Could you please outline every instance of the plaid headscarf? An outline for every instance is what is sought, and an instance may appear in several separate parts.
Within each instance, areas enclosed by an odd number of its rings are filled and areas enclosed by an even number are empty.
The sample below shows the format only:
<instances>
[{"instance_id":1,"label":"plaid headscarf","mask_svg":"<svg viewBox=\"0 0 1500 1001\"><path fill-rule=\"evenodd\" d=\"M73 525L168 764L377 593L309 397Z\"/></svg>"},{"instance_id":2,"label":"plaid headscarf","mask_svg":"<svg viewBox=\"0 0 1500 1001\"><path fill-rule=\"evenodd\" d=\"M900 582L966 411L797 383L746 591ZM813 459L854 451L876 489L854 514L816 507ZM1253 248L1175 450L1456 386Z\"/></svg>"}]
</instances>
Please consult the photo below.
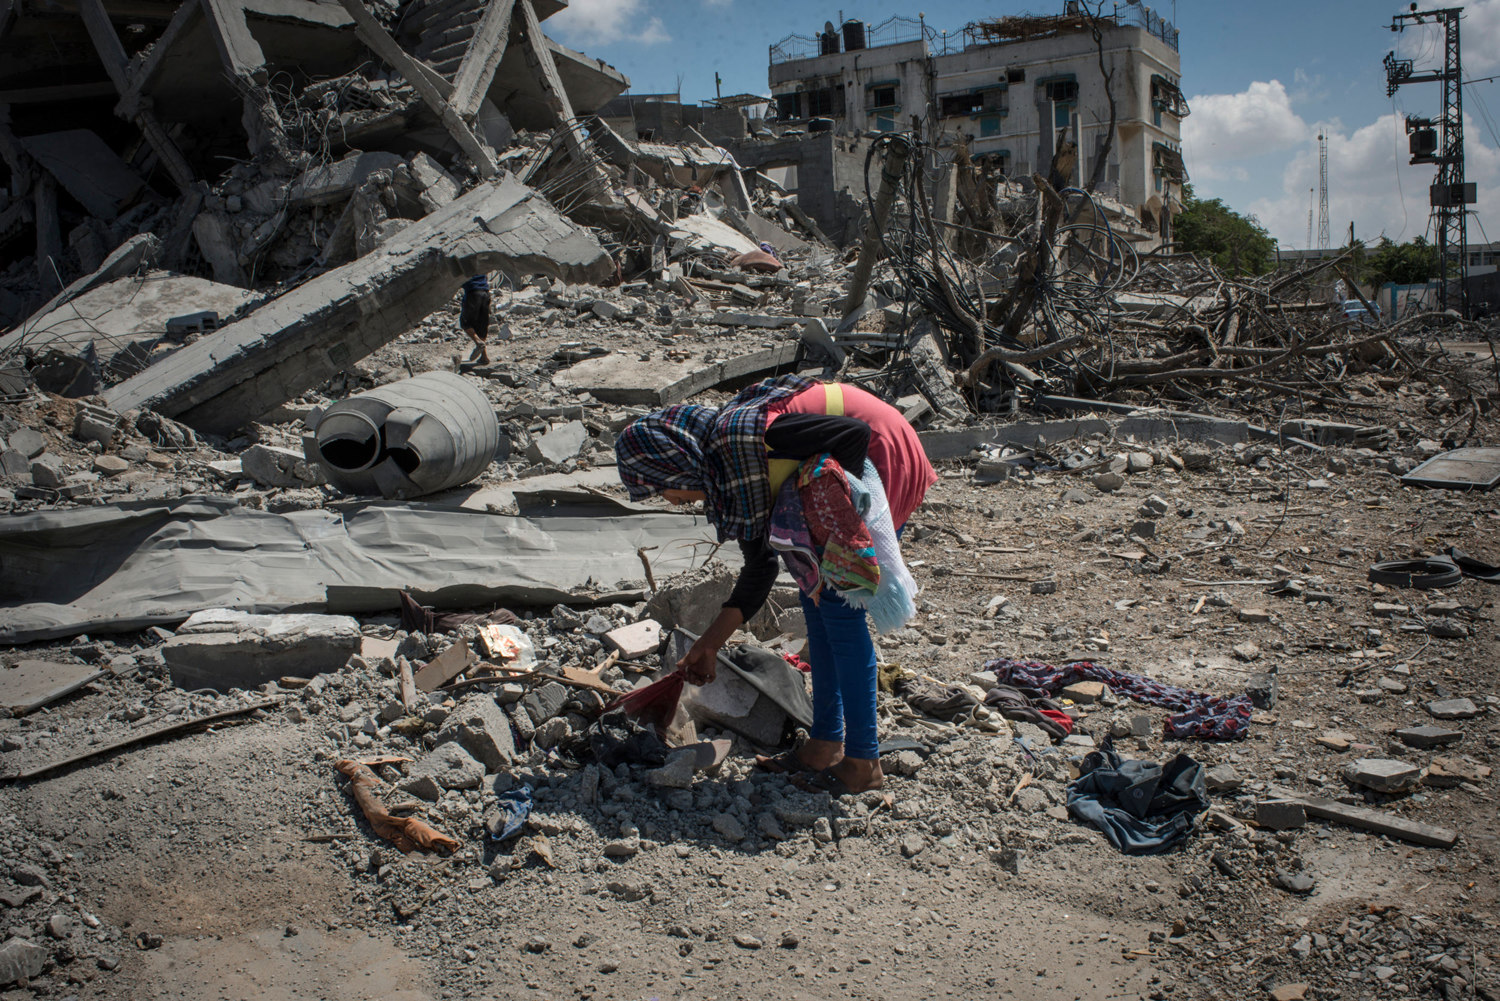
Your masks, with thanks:
<instances>
[{"instance_id":1,"label":"plaid headscarf","mask_svg":"<svg viewBox=\"0 0 1500 1001\"><path fill-rule=\"evenodd\" d=\"M734 538L752 539L765 534L773 505L765 442L766 406L816 385L815 381L793 374L765 380L741 391L721 409L683 403L635 420L622 431L616 443L618 473L633 500L640 500L664 489L702 490L706 495L707 518L716 528L720 542Z\"/></svg>"}]
</instances>

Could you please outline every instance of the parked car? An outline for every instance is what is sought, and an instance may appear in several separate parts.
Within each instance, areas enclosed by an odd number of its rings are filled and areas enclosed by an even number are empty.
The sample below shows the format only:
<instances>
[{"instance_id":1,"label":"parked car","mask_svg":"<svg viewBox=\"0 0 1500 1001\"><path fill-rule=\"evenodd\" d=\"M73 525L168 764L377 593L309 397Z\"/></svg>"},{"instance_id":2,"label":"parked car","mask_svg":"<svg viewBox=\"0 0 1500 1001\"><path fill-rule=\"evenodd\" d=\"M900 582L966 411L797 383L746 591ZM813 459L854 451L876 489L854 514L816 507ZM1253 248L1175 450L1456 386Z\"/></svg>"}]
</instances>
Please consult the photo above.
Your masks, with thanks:
<instances>
[{"instance_id":1,"label":"parked car","mask_svg":"<svg viewBox=\"0 0 1500 1001\"><path fill-rule=\"evenodd\" d=\"M1359 299L1345 300L1342 307L1345 317L1358 323L1373 326L1381 323L1381 314L1377 305L1373 316Z\"/></svg>"}]
</instances>

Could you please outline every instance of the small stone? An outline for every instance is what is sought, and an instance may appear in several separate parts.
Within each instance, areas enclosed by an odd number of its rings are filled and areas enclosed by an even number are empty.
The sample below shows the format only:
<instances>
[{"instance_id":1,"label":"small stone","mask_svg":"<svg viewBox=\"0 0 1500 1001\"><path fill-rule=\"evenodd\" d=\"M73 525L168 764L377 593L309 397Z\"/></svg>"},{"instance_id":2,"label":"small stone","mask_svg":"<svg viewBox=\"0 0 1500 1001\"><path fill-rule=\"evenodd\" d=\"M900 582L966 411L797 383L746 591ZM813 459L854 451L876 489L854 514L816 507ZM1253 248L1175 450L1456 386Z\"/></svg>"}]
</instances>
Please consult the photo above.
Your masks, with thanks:
<instances>
[{"instance_id":1,"label":"small stone","mask_svg":"<svg viewBox=\"0 0 1500 1001\"><path fill-rule=\"evenodd\" d=\"M712 825L714 830L727 840L733 842L738 842L744 839L746 835L743 825L732 815L725 813L719 813L712 818Z\"/></svg>"},{"instance_id":2,"label":"small stone","mask_svg":"<svg viewBox=\"0 0 1500 1001\"><path fill-rule=\"evenodd\" d=\"M1288 892L1299 895L1310 894L1316 888L1316 880L1307 872L1292 873L1279 869L1275 872L1275 881L1277 885Z\"/></svg>"},{"instance_id":3,"label":"small stone","mask_svg":"<svg viewBox=\"0 0 1500 1001\"><path fill-rule=\"evenodd\" d=\"M761 812L756 819L756 827L761 835L773 841L781 841L786 840L788 836L781 826L774 814L770 812Z\"/></svg>"},{"instance_id":4,"label":"small stone","mask_svg":"<svg viewBox=\"0 0 1500 1001\"><path fill-rule=\"evenodd\" d=\"M1469 630L1466 625L1454 619L1446 617L1437 617L1427 623L1427 633L1432 636L1438 638L1456 639L1469 637Z\"/></svg>"},{"instance_id":5,"label":"small stone","mask_svg":"<svg viewBox=\"0 0 1500 1001\"><path fill-rule=\"evenodd\" d=\"M640 838L626 838L611 841L605 844L603 852L607 857L616 858L630 858L640 851Z\"/></svg>"},{"instance_id":6,"label":"small stone","mask_svg":"<svg viewBox=\"0 0 1500 1001\"><path fill-rule=\"evenodd\" d=\"M1346 764L1343 774L1349 783L1384 793L1400 793L1413 787L1422 779L1422 769L1409 763L1395 759L1362 758Z\"/></svg>"},{"instance_id":7,"label":"small stone","mask_svg":"<svg viewBox=\"0 0 1500 1001\"><path fill-rule=\"evenodd\" d=\"M990 860L998 864L1004 869L1014 875L1020 875L1027 868L1027 856L1024 851L1011 847L1004 847L989 850Z\"/></svg>"},{"instance_id":8,"label":"small stone","mask_svg":"<svg viewBox=\"0 0 1500 1001\"><path fill-rule=\"evenodd\" d=\"M1116 472L1108 471L1096 474L1092 481L1094 486L1102 492L1109 493L1117 491L1124 486L1125 477Z\"/></svg>"},{"instance_id":9,"label":"small stone","mask_svg":"<svg viewBox=\"0 0 1500 1001\"><path fill-rule=\"evenodd\" d=\"M1138 509L1138 513L1141 517L1155 519L1165 516L1171 510L1170 503L1158 495L1153 494L1144 501Z\"/></svg>"},{"instance_id":10,"label":"small stone","mask_svg":"<svg viewBox=\"0 0 1500 1001\"><path fill-rule=\"evenodd\" d=\"M55 913L46 920L46 929L49 935L56 939L63 939L67 937L73 924L68 917L60 913Z\"/></svg>"},{"instance_id":11,"label":"small stone","mask_svg":"<svg viewBox=\"0 0 1500 1001\"><path fill-rule=\"evenodd\" d=\"M1209 768L1205 773L1205 778L1208 789L1213 792L1235 792L1243 785L1243 779L1232 766L1226 763L1222 763Z\"/></svg>"},{"instance_id":12,"label":"small stone","mask_svg":"<svg viewBox=\"0 0 1500 1001\"><path fill-rule=\"evenodd\" d=\"M1064 502L1078 504L1087 504L1092 498L1086 491L1076 488L1072 488L1063 492L1060 499Z\"/></svg>"},{"instance_id":13,"label":"small stone","mask_svg":"<svg viewBox=\"0 0 1500 1001\"><path fill-rule=\"evenodd\" d=\"M1141 473L1153 467L1155 461L1149 452L1130 452L1127 458L1126 469L1128 473Z\"/></svg>"},{"instance_id":14,"label":"small stone","mask_svg":"<svg viewBox=\"0 0 1500 1001\"><path fill-rule=\"evenodd\" d=\"M1304 1001L1310 988L1306 983L1283 984L1270 990L1269 994L1271 1001Z\"/></svg>"},{"instance_id":15,"label":"small stone","mask_svg":"<svg viewBox=\"0 0 1500 1001\"><path fill-rule=\"evenodd\" d=\"M752 935L741 933L737 933L733 935L733 940L738 947L750 950L757 950L763 947L763 943L761 939Z\"/></svg>"},{"instance_id":16,"label":"small stone","mask_svg":"<svg viewBox=\"0 0 1500 1001\"><path fill-rule=\"evenodd\" d=\"M1339 731L1329 730L1322 733L1319 737L1315 738L1315 742L1332 750L1340 752L1347 751L1351 745L1357 739L1353 735Z\"/></svg>"},{"instance_id":17,"label":"small stone","mask_svg":"<svg viewBox=\"0 0 1500 1001\"><path fill-rule=\"evenodd\" d=\"M1481 712L1472 701L1466 698L1456 698L1431 701L1425 705L1426 711L1436 719L1466 719L1478 716Z\"/></svg>"},{"instance_id":18,"label":"small stone","mask_svg":"<svg viewBox=\"0 0 1500 1001\"><path fill-rule=\"evenodd\" d=\"M821 843L829 843L833 841L833 832L831 823L828 817L824 816L819 816L815 821L813 825L813 835L816 840Z\"/></svg>"},{"instance_id":19,"label":"small stone","mask_svg":"<svg viewBox=\"0 0 1500 1001\"><path fill-rule=\"evenodd\" d=\"M903 750L882 760L882 768L885 773L890 774L909 777L917 774L924 764L924 759L916 751L908 750Z\"/></svg>"},{"instance_id":20,"label":"small stone","mask_svg":"<svg viewBox=\"0 0 1500 1001\"><path fill-rule=\"evenodd\" d=\"M1259 658L1260 652L1258 645L1251 641L1246 641L1233 646L1232 651L1237 658L1244 661L1252 661Z\"/></svg>"},{"instance_id":21,"label":"small stone","mask_svg":"<svg viewBox=\"0 0 1500 1001\"><path fill-rule=\"evenodd\" d=\"M401 783L397 788L411 795L429 802L435 802L442 796L442 789L431 775L421 775Z\"/></svg>"},{"instance_id":22,"label":"small stone","mask_svg":"<svg viewBox=\"0 0 1500 1001\"><path fill-rule=\"evenodd\" d=\"M1148 519L1141 519L1134 522L1131 529L1130 534L1135 537L1141 539L1153 539L1156 535L1156 522Z\"/></svg>"},{"instance_id":23,"label":"small stone","mask_svg":"<svg viewBox=\"0 0 1500 1001\"><path fill-rule=\"evenodd\" d=\"M546 750L562 746L572 737L572 728L566 716L555 716L537 726L533 736L533 742L539 748Z\"/></svg>"},{"instance_id":24,"label":"small stone","mask_svg":"<svg viewBox=\"0 0 1500 1001\"><path fill-rule=\"evenodd\" d=\"M40 488L49 489L59 489L65 484L67 476L66 468L57 457L44 454L31 463L30 470L33 485Z\"/></svg>"},{"instance_id":25,"label":"small stone","mask_svg":"<svg viewBox=\"0 0 1500 1001\"><path fill-rule=\"evenodd\" d=\"M796 949L800 943L800 939L795 932L789 931L782 934L779 942L779 946L784 949Z\"/></svg>"},{"instance_id":26,"label":"small stone","mask_svg":"<svg viewBox=\"0 0 1500 1001\"><path fill-rule=\"evenodd\" d=\"M411 778L429 777L438 785L445 789L477 789L485 777L485 767L456 742L451 741L439 745L428 755L414 763L411 768Z\"/></svg>"},{"instance_id":27,"label":"small stone","mask_svg":"<svg viewBox=\"0 0 1500 1001\"><path fill-rule=\"evenodd\" d=\"M1490 777L1492 769L1469 758L1457 756L1439 756L1433 758L1422 781L1424 785L1437 788L1452 788L1466 783L1477 785Z\"/></svg>"},{"instance_id":28,"label":"small stone","mask_svg":"<svg viewBox=\"0 0 1500 1001\"><path fill-rule=\"evenodd\" d=\"M21 937L11 937L0 948L0 987L24 980L28 980L38 977L49 963L49 953L47 949Z\"/></svg>"},{"instance_id":29,"label":"small stone","mask_svg":"<svg viewBox=\"0 0 1500 1001\"><path fill-rule=\"evenodd\" d=\"M1386 692L1397 694L1402 694L1408 691L1408 686L1404 683L1396 679L1385 676L1381 676L1376 680L1377 687Z\"/></svg>"},{"instance_id":30,"label":"small stone","mask_svg":"<svg viewBox=\"0 0 1500 1001\"><path fill-rule=\"evenodd\" d=\"M20 428L9 436L7 441L8 447L20 453L27 459L33 459L40 455L46 450L47 444L46 439L42 434L31 428Z\"/></svg>"},{"instance_id":31,"label":"small stone","mask_svg":"<svg viewBox=\"0 0 1500 1001\"><path fill-rule=\"evenodd\" d=\"M663 766L646 772L645 779L648 784L658 787L676 789L688 789L693 785L695 752L688 750L680 750L672 753Z\"/></svg>"},{"instance_id":32,"label":"small stone","mask_svg":"<svg viewBox=\"0 0 1500 1001\"><path fill-rule=\"evenodd\" d=\"M1242 622L1255 624L1269 622L1271 618L1270 612L1264 609L1252 608L1243 608L1237 611L1237 618Z\"/></svg>"},{"instance_id":33,"label":"small stone","mask_svg":"<svg viewBox=\"0 0 1500 1001\"><path fill-rule=\"evenodd\" d=\"M539 936L533 936L526 941L524 948L526 952L534 954L541 954L550 950L552 946L551 941Z\"/></svg>"},{"instance_id":34,"label":"small stone","mask_svg":"<svg viewBox=\"0 0 1500 1001\"><path fill-rule=\"evenodd\" d=\"M919 834L913 831L904 832L899 841L901 854L905 858L912 858L924 850L926 846L924 838Z\"/></svg>"},{"instance_id":35,"label":"small stone","mask_svg":"<svg viewBox=\"0 0 1500 1001\"><path fill-rule=\"evenodd\" d=\"M33 865L22 863L11 866L10 877L17 883L23 886L48 886L48 881L46 875L41 869Z\"/></svg>"},{"instance_id":36,"label":"small stone","mask_svg":"<svg viewBox=\"0 0 1500 1001\"><path fill-rule=\"evenodd\" d=\"M92 470L108 478L127 472L130 468L130 463L121 457L114 455L98 455L92 463Z\"/></svg>"},{"instance_id":37,"label":"small stone","mask_svg":"<svg viewBox=\"0 0 1500 1001\"><path fill-rule=\"evenodd\" d=\"M1055 580L1034 581L1030 586L1030 593L1037 595L1048 595L1057 593L1058 586Z\"/></svg>"},{"instance_id":38,"label":"small stone","mask_svg":"<svg viewBox=\"0 0 1500 1001\"><path fill-rule=\"evenodd\" d=\"M1072 733L1063 739L1062 745L1071 748L1077 748L1083 750L1093 750L1097 744L1091 735L1079 733Z\"/></svg>"},{"instance_id":39,"label":"small stone","mask_svg":"<svg viewBox=\"0 0 1500 1001\"><path fill-rule=\"evenodd\" d=\"M1406 614L1408 610L1406 605L1397 603L1377 601L1372 604L1372 613L1373 617L1386 618Z\"/></svg>"}]
</instances>

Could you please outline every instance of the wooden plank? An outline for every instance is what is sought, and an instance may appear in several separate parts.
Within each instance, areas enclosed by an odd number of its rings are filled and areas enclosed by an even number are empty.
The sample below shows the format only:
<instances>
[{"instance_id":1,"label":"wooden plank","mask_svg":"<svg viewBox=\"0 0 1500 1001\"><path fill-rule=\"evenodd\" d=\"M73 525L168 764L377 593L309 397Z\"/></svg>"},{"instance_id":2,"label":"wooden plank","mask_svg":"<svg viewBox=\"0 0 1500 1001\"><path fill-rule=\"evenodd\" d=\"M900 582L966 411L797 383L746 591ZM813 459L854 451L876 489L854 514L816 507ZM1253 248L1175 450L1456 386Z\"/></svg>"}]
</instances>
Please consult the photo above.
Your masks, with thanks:
<instances>
[{"instance_id":1,"label":"wooden plank","mask_svg":"<svg viewBox=\"0 0 1500 1001\"><path fill-rule=\"evenodd\" d=\"M415 60L402 49L365 7L362 0L339 0L354 21L357 36L380 58L402 75L417 91L420 97L438 117L465 154L475 165L483 178L494 177L498 169L488 151L458 114L441 91L419 67Z\"/></svg>"},{"instance_id":2,"label":"wooden plank","mask_svg":"<svg viewBox=\"0 0 1500 1001\"><path fill-rule=\"evenodd\" d=\"M1425 846L1444 848L1452 848L1458 840L1458 833L1450 829L1424 824L1381 811L1342 803L1320 797L1302 796L1288 790L1273 788L1272 794L1301 803L1309 815Z\"/></svg>"},{"instance_id":3,"label":"wooden plank","mask_svg":"<svg viewBox=\"0 0 1500 1001\"><path fill-rule=\"evenodd\" d=\"M515 0L489 0L454 79L453 90L450 101L457 113L467 119L476 114L493 80L494 75L506 49Z\"/></svg>"},{"instance_id":4,"label":"wooden plank","mask_svg":"<svg viewBox=\"0 0 1500 1001\"><path fill-rule=\"evenodd\" d=\"M33 712L76 691L95 680L107 676L110 672L87 665L58 663L35 660L23 660L12 667L0 670L0 704L18 716Z\"/></svg>"},{"instance_id":5,"label":"wooden plank","mask_svg":"<svg viewBox=\"0 0 1500 1001\"><path fill-rule=\"evenodd\" d=\"M426 664L415 675L415 686L422 691L429 693L446 684L476 663L479 659L466 642L460 641Z\"/></svg>"},{"instance_id":6,"label":"wooden plank","mask_svg":"<svg viewBox=\"0 0 1500 1001\"><path fill-rule=\"evenodd\" d=\"M165 737L178 735L207 725L245 715L281 704L282 699L271 699L189 720L181 721L107 744L94 747L79 754L43 765L0 776L0 781L22 781L34 779L88 760Z\"/></svg>"},{"instance_id":7,"label":"wooden plank","mask_svg":"<svg viewBox=\"0 0 1500 1001\"><path fill-rule=\"evenodd\" d=\"M91 83L69 84L14 89L0 92L0 103L9 104L25 104L84 99L110 96L116 93L114 85L109 80Z\"/></svg>"}]
</instances>

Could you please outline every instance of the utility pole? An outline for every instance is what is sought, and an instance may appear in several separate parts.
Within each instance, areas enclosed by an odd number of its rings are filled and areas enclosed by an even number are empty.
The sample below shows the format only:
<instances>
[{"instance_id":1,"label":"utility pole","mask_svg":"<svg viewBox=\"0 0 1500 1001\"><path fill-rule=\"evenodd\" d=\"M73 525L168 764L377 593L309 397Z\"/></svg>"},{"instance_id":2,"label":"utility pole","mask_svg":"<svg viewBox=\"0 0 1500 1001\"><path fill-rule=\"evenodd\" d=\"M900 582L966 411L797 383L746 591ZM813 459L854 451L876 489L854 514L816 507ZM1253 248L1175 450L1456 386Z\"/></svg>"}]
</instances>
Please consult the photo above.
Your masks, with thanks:
<instances>
[{"instance_id":1,"label":"utility pole","mask_svg":"<svg viewBox=\"0 0 1500 1001\"><path fill-rule=\"evenodd\" d=\"M1397 59L1393 50L1385 58L1388 96L1393 96L1403 83L1440 82L1443 108L1437 121L1409 115L1406 124L1412 163L1435 163L1438 170L1429 198L1436 229L1439 271L1439 305L1441 309L1456 308L1463 316L1468 316L1466 206L1476 201L1475 184L1464 182L1464 164L1460 43L1460 20L1463 7L1417 12L1414 3L1412 12L1393 16L1391 31L1402 32L1407 25L1439 24L1444 30L1444 62L1442 70L1415 71L1412 59Z\"/></svg>"},{"instance_id":2,"label":"utility pole","mask_svg":"<svg viewBox=\"0 0 1500 1001\"><path fill-rule=\"evenodd\" d=\"M1330 236L1328 206L1328 157L1326 133L1320 133L1318 137L1319 145L1319 198L1318 221L1318 249L1324 251L1329 250Z\"/></svg>"}]
</instances>

